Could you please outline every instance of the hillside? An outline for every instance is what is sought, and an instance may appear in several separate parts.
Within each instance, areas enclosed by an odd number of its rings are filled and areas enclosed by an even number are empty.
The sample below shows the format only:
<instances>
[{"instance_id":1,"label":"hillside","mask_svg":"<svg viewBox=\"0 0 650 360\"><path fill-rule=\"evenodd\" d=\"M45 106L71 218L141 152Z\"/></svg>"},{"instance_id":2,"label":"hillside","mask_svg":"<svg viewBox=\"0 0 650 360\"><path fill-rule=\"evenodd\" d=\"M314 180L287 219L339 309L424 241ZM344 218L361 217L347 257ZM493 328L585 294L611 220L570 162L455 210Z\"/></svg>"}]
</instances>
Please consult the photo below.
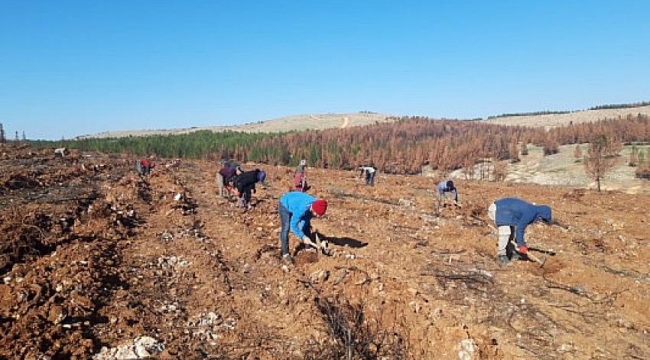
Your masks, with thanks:
<instances>
[{"instance_id":1,"label":"hillside","mask_svg":"<svg viewBox=\"0 0 650 360\"><path fill-rule=\"evenodd\" d=\"M433 190L437 178L379 174L375 188L363 185L356 172L306 169L314 194L330 200L328 214L313 224L330 242L331 257L299 248L292 234L289 242L297 263L287 268L279 259L277 200L290 186L293 168L260 165L268 174L268 185L257 187L253 209L245 212L233 206L233 201L215 197L214 177L216 162L159 160L150 178L140 178L133 168L134 159L118 154L74 152L64 159L55 159L51 149L38 150L4 144L0 161L0 226L5 239L0 250L0 359L134 359L152 356L161 359L344 359L349 351L356 359L643 359L649 356L650 251L646 228L650 194L630 195L616 191L599 193L573 187L457 180L462 208L447 207L437 215ZM526 230L531 252L546 260L543 266L521 260L501 268L495 261L496 239L489 228L485 209L493 200L511 195L552 206L554 217L568 225L568 229L534 224Z\"/></svg>"},{"instance_id":2,"label":"hillside","mask_svg":"<svg viewBox=\"0 0 650 360\"><path fill-rule=\"evenodd\" d=\"M395 121L396 116L372 113L349 113L347 114L318 114L296 115L240 125L226 126L197 127L178 129L159 129L132 131L121 131L117 130L103 133L79 136L77 139L157 135L182 134L200 130L258 132L281 132L311 130L320 130L332 128L343 128L376 124ZM504 125L541 127L549 128L573 123L590 122L606 119L613 119L630 115L634 116L641 114L650 115L650 105L631 108L576 111L566 114L558 114L527 116L516 116L500 117L484 120L480 122Z\"/></svg>"},{"instance_id":3,"label":"hillside","mask_svg":"<svg viewBox=\"0 0 650 360\"><path fill-rule=\"evenodd\" d=\"M91 135L86 135L78 137L79 139L88 138L99 138L156 135L179 134L202 130L221 131L266 132L280 132L312 130L321 130L331 128L344 128L356 126L361 126L394 121L389 115L369 113L350 113L348 114L316 114L288 116L280 118L241 125L227 126L197 127L178 129L145 130L135 131L115 131L107 132Z\"/></svg>"},{"instance_id":4,"label":"hillside","mask_svg":"<svg viewBox=\"0 0 650 360\"><path fill-rule=\"evenodd\" d=\"M534 146L528 146L529 155L521 157L521 162L509 164L507 170L508 174L505 181L509 183L527 183L551 186L567 186L588 189L596 189L596 183L587 176L583 163L574 158L575 145L559 146L559 153L551 155L544 156L542 148ZM601 181L602 190L612 190L619 191L629 194L645 194L650 195L650 181L635 178L636 167L631 167L627 165L630 156L631 146L625 146L616 160L614 167L607 172ZM462 169L451 174L455 178L463 178ZM583 153L587 152L588 144L581 144ZM650 146L637 146L647 152Z\"/></svg>"},{"instance_id":5,"label":"hillside","mask_svg":"<svg viewBox=\"0 0 650 360\"><path fill-rule=\"evenodd\" d=\"M636 116L640 114L645 115L650 115L650 106L643 106L639 107L614 109L584 110L563 114L533 115L529 116L512 116L500 117L484 120L485 122L494 124L514 126L521 126L542 127L549 128L568 125L572 123L575 124L586 122L595 122L600 120L624 118L629 115Z\"/></svg>"}]
</instances>

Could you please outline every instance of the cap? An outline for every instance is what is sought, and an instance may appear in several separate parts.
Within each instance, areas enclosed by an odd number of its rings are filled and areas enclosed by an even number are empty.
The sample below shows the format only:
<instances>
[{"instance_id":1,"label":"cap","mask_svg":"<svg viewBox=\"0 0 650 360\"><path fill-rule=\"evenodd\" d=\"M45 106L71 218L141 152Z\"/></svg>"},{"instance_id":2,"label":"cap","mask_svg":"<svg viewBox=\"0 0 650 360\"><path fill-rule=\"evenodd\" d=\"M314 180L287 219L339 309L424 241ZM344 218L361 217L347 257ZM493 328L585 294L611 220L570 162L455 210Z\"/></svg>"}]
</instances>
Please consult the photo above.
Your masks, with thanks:
<instances>
[{"instance_id":1,"label":"cap","mask_svg":"<svg viewBox=\"0 0 650 360\"><path fill-rule=\"evenodd\" d=\"M264 171L260 170L257 175L257 181L260 182L264 182L266 175L266 173Z\"/></svg>"},{"instance_id":2,"label":"cap","mask_svg":"<svg viewBox=\"0 0 650 360\"><path fill-rule=\"evenodd\" d=\"M311 208L314 213L319 216L323 216L327 210L328 204L327 200L323 199L319 199L312 203Z\"/></svg>"}]
</instances>

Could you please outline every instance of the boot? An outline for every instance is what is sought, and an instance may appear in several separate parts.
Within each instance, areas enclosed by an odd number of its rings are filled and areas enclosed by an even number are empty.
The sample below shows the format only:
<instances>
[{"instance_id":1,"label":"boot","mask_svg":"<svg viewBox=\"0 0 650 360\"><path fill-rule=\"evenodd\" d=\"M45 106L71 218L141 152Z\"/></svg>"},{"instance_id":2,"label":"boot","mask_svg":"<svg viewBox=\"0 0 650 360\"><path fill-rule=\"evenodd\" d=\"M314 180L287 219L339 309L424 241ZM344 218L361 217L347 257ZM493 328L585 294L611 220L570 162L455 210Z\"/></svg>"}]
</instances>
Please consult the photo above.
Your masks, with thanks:
<instances>
[{"instance_id":1,"label":"boot","mask_svg":"<svg viewBox=\"0 0 650 360\"><path fill-rule=\"evenodd\" d=\"M510 260L507 255L499 255L497 259L497 262L501 265L507 265L510 261Z\"/></svg>"},{"instance_id":2,"label":"boot","mask_svg":"<svg viewBox=\"0 0 650 360\"><path fill-rule=\"evenodd\" d=\"M294 261L290 254L285 254L282 256L282 260L285 264L290 265L294 263Z\"/></svg>"}]
</instances>

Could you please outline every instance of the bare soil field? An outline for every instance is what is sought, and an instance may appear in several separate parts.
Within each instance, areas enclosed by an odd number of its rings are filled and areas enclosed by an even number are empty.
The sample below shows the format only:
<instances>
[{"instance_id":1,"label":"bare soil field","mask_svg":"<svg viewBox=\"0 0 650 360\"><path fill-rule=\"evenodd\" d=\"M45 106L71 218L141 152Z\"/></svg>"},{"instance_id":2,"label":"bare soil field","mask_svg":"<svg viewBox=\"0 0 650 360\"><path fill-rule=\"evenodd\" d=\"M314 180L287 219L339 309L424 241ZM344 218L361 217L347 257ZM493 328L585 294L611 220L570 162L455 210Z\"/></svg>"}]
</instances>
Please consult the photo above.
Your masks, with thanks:
<instances>
[{"instance_id":1,"label":"bare soil field","mask_svg":"<svg viewBox=\"0 0 650 360\"><path fill-rule=\"evenodd\" d=\"M374 187L365 186L357 173L307 168L312 194L329 199L328 215L312 223L330 243L331 257L298 247L295 236L289 236L296 263L288 268L279 259L277 199L291 187L293 168L246 164L246 168L260 167L268 173L267 184L254 194L253 209L246 211L236 208L233 201L217 197L214 179L217 163L160 159L150 177L142 178L135 172L135 159L120 155L74 152L64 159L54 158L52 150L39 150L13 145L0 145L0 226L4 236L0 249L0 358L19 359L501 359L650 359L650 258L648 232L650 195L607 191L600 193L582 188L509 182L501 183L456 180L462 207L447 207L436 214L434 188L437 178L380 174ZM486 209L493 200L511 195L551 206L555 216L569 227L534 225L527 230L528 243L545 262L517 261L503 267L496 264L496 237L488 227Z\"/></svg>"}]
</instances>

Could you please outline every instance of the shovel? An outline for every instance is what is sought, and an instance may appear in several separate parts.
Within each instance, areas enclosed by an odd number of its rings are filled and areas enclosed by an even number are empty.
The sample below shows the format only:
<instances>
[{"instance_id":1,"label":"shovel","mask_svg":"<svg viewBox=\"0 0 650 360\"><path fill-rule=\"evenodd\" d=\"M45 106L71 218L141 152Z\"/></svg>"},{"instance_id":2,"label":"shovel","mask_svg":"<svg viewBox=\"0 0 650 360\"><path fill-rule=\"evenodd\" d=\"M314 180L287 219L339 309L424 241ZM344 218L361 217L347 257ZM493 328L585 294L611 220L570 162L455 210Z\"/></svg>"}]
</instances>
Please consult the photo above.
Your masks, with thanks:
<instances>
[{"instance_id":1,"label":"shovel","mask_svg":"<svg viewBox=\"0 0 650 360\"><path fill-rule=\"evenodd\" d=\"M307 241L303 240L303 244L311 246L315 248L320 249L320 246L316 243L315 243L310 239L305 240Z\"/></svg>"},{"instance_id":2,"label":"shovel","mask_svg":"<svg viewBox=\"0 0 650 360\"><path fill-rule=\"evenodd\" d=\"M529 252L527 252L526 256L530 259L536 262L540 265L540 269L544 264L547 258L545 258L541 260L537 257ZM528 249L548 254L552 256L556 255L555 254L555 251L551 250L544 250L533 247L532 247ZM472 216L473 217L477 219L486 223L493 233L498 233L498 231L495 227L479 218ZM518 247L516 243L514 241L510 241L510 243L514 245L516 249Z\"/></svg>"},{"instance_id":3,"label":"shovel","mask_svg":"<svg viewBox=\"0 0 650 360\"><path fill-rule=\"evenodd\" d=\"M544 266L546 259L546 258L541 259L537 257L529 252L528 251L525 255L528 259L532 260L539 264L540 268ZM510 241L510 243L514 245L517 249L517 245L514 241Z\"/></svg>"},{"instance_id":4,"label":"shovel","mask_svg":"<svg viewBox=\"0 0 650 360\"><path fill-rule=\"evenodd\" d=\"M556 252L552 249L544 249L536 247L528 247L528 250L530 250L538 252L552 256L556 256Z\"/></svg>"},{"instance_id":5,"label":"shovel","mask_svg":"<svg viewBox=\"0 0 650 360\"><path fill-rule=\"evenodd\" d=\"M317 232L314 232L315 243L310 239L306 240L308 241L303 241L304 244L307 245L311 246L317 249L320 254L321 252L326 255L329 255L328 244L327 240L321 241L319 236Z\"/></svg>"},{"instance_id":6,"label":"shovel","mask_svg":"<svg viewBox=\"0 0 650 360\"><path fill-rule=\"evenodd\" d=\"M317 232L314 234L315 236L317 248L323 253L321 254L328 255L329 257L330 253L328 247L328 241L326 240L321 241L320 238L319 233Z\"/></svg>"}]
</instances>

